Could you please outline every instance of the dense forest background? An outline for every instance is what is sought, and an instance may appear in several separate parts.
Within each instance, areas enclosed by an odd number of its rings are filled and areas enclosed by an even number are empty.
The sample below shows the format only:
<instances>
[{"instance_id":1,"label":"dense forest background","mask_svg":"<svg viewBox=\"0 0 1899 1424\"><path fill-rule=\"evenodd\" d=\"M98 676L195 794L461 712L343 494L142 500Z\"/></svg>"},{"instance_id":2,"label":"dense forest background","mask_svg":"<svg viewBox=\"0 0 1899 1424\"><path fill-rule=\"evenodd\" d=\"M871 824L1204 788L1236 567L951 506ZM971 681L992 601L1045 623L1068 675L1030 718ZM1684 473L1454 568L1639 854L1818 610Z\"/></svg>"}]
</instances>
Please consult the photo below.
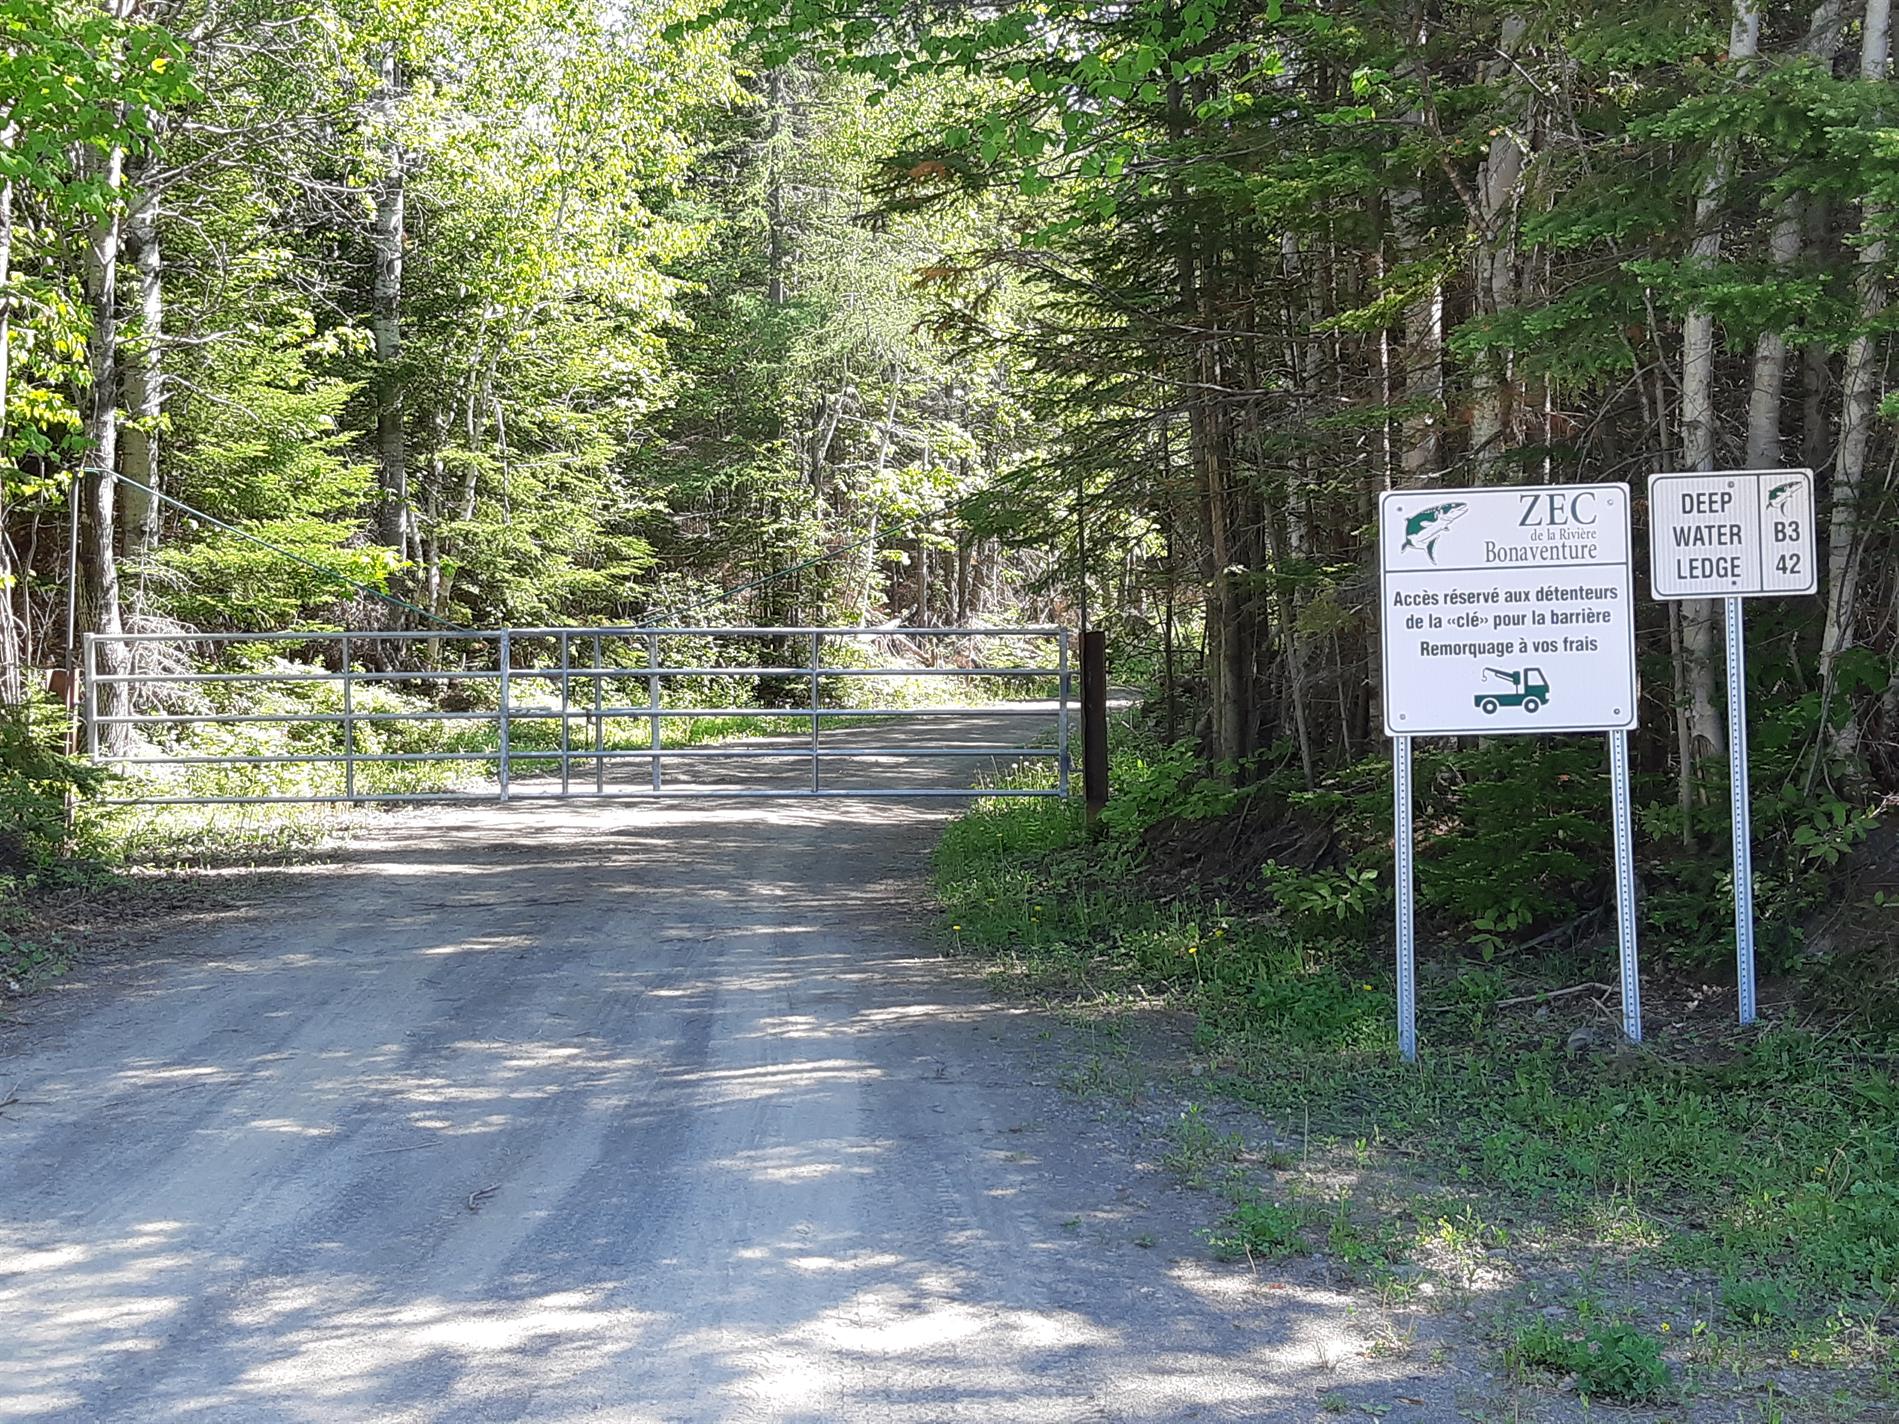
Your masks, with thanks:
<instances>
[{"instance_id":1,"label":"dense forest background","mask_svg":"<svg viewBox=\"0 0 1899 1424\"><path fill-rule=\"evenodd\" d=\"M1387 772L1377 709L1373 499L1393 485L1644 478L1652 470L1811 465L1820 476L1822 596L1758 604L1751 625L1763 915L1791 928L1899 781L1899 593L1888 232L1899 198L1888 0L1718 6L1215 0L1013 6L729 0L724 6L458 0L6 0L0 100L0 583L0 696L16 704L59 686L75 630L634 623L689 609L703 621L940 623L1030 617L1107 626L1121 679L1141 682L1168 791L1262 787L1323 818L1377 805ZM1602 754L1595 742L1527 739L1434 751L1422 795L1440 833L1437 905L1490 935L1527 930L1600 899ZM1685 942L1718 939L1726 802L1719 607L1640 600L1642 830L1653 860L1646 914ZM1306 867L1381 853L1372 830Z\"/></svg>"}]
</instances>

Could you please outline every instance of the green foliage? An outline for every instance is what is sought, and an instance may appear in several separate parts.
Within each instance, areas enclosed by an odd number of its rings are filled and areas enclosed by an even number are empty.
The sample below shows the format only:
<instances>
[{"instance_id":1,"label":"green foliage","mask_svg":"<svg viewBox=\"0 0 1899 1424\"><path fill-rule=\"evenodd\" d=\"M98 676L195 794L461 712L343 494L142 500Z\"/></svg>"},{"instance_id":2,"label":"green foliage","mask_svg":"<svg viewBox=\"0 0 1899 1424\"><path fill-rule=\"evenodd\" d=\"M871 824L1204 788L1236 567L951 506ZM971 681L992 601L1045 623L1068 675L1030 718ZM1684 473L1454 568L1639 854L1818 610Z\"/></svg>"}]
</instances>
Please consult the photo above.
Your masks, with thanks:
<instances>
[{"instance_id":1,"label":"green foliage","mask_svg":"<svg viewBox=\"0 0 1899 1424\"><path fill-rule=\"evenodd\" d=\"M1296 1208L1261 1200L1241 1202L1228 1213L1220 1225L1206 1232L1206 1238L1216 1258L1223 1260L1280 1259L1309 1254L1310 1248L1305 1238L1306 1214Z\"/></svg>"},{"instance_id":2,"label":"green foliage","mask_svg":"<svg viewBox=\"0 0 1899 1424\"><path fill-rule=\"evenodd\" d=\"M1303 871L1268 860L1261 870L1267 889L1284 914L1288 928L1301 940L1323 939L1328 933L1363 933L1372 915L1389 901L1389 892L1380 889L1378 870L1371 868L1348 868L1336 871Z\"/></svg>"},{"instance_id":3,"label":"green foliage","mask_svg":"<svg viewBox=\"0 0 1899 1424\"><path fill-rule=\"evenodd\" d=\"M1799 1312L1796 1295L1785 1282L1772 1278L1726 1280L1721 1285L1720 1303L1724 1315L1735 1324L1756 1328L1776 1325L1796 1316Z\"/></svg>"},{"instance_id":4,"label":"green foliage","mask_svg":"<svg viewBox=\"0 0 1899 1424\"><path fill-rule=\"evenodd\" d=\"M64 858L68 848L67 807L70 798L94 793L106 781L103 771L64 749L70 720L65 707L42 699L0 708L0 874L29 877L47 870Z\"/></svg>"},{"instance_id":5,"label":"green foliage","mask_svg":"<svg viewBox=\"0 0 1899 1424\"><path fill-rule=\"evenodd\" d=\"M1548 1322L1538 1322L1518 1332L1509 1353L1523 1367L1574 1376L1576 1392L1586 1397L1625 1402L1641 1402L1663 1398L1673 1390L1673 1375L1661 1355L1659 1341L1627 1324L1592 1324L1580 1339L1572 1339Z\"/></svg>"}]
</instances>

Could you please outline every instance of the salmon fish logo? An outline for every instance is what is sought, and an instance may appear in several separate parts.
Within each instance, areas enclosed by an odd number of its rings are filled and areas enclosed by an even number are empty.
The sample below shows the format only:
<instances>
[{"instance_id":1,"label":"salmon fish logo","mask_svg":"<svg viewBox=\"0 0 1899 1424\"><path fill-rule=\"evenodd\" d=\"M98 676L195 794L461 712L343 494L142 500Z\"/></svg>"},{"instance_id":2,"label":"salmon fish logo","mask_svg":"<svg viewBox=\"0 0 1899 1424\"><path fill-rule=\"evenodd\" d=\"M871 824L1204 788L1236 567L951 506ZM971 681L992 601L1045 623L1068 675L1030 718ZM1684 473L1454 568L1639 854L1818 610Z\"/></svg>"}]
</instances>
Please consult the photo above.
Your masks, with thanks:
<instances>
[{"instance_id":1,"label":"salmon fish logo","mask_svg":"<svg viewBox=\"0 0 1899 1424\"><path fill-rule=\"evenodd\" d=\"M1404 525L1405 538L1400 550L1422 549L1435 564L1435 543L1469 510L1466 503L1452 501L1429 507L1408 518Z\"/></svg>"},{"instance_id":2,"label":"salmon fish logo","mask_svg":"<svg viewBox=\"0 0 1899 1424\"><path fill-rule=\"evenodd\" d=\"M1766 507L1772 512L1783 515L1789 512L1792 499L1801 487L1798 481L1791 481L1771 488L1767 494Z\"/></svg>"}]
</instances>

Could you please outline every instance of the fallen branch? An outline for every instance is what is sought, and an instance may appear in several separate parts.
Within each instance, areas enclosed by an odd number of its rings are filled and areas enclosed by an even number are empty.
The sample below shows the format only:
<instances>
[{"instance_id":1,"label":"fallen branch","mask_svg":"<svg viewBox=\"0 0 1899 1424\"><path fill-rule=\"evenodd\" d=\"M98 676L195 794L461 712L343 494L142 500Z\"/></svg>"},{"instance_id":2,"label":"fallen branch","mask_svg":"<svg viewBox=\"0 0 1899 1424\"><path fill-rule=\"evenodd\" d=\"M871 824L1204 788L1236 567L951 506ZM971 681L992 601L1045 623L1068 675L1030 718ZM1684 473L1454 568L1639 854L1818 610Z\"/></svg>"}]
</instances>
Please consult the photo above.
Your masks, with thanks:
<instances>
[{"instance_id":1,"label":"fallen branch","mask_svg":"<svg viewBox=\"0 0 1899 1424\"><path fill-rule=\"evenodd\" d=\"M482 1188L470 1194L467 1200L467 1210L471 1213L478 1213L481 1204L500 1190L497 1185Z\"/></svg>"},{"instance_id":2,"label":"fallen branch","mask_svg":"<svg viewBox=\"0 0 1899 1424\"><path fill-rule=\"evenodd\" d=\"M1592 991L1604 993L1614 991L1617 986L1596 982L1588 982L1560 989L1498 1000L1491 1006L1499 1008L1541 1002L1570 995Z\"/></svg>"},{"instance_id":3,"label":"fallen branch","mask_svg":"<svg viewBox=\"0 0 1899 1424\"><path fill-rule=\"evenodd\" d=\"M1528 995L1497 1000L1487 1007L1498 1008L1525 1005L1592 991L1601 992L1613 992L1617 986L1602 983L1590 982ZM1466 1003L1420 1005L1420 1013L1445 1013L1469 1009L1470 1005Z\"/></svg>"}]
</instances>

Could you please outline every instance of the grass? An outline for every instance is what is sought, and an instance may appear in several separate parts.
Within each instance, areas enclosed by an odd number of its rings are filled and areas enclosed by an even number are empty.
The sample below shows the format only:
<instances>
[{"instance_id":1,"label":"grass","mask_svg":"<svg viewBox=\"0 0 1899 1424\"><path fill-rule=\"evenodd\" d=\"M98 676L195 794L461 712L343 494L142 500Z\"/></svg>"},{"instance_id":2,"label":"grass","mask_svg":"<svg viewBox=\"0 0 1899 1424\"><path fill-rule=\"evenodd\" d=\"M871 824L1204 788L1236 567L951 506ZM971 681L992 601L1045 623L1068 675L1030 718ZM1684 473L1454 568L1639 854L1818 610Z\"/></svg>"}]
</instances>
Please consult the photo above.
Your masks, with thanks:
<instances>
[{"instance_id":1,"label":"grass","mask_svg":"<svg viewBox=\"0 0 1899 1424\"><path fill-rule=\"evenodd\" d=\"M1571 1377L1580 1396L1626 1402L1658 1400L1672 1393L1675 1379L1661 1354L1660 1341L1624 1322L1590 1325L1579 1338L1573 1338L1547 1321L1539 1321L1517 1332L1509 1353L1518 1367Z\"/></svg>"},{"instance_id":2,"label":"grass","mask_svg":"<svg viewBox=\"0 0 1899 1424\"><path fill-rule=\"evenodd\" d=\"M1024 992L1104 1007L1170 1001L1196 1012L1194 1092L1223 1094L1334 1145L1334 1166L1441 1183L1445 1200L1436 1220L1415 1200L1399 1210L1413 1219L1365 1222L1366 1206L1340 1209L1324 1232L1326 1254L1348 1268L1378 1267L1410 1251L1451 1257L1514 1248L1512 1234L1559 1235L1582 1253L1634 1271L1673 1268L1720 1285L1704 1309L1788 1349L1801 1334L1860 1343L1844 1353L1861 1362L1892 1358L1890 1317L1899 1305L1899 1108L1889 1039L1840 1027L1817 1033L1789 1023L1701 1035L1654 1032L1644 1052L1571 1052L1569 1030L1590 1011L1572 997L1542 1018L1527 1004L1511 1014L1498 1001L1604 974L1587 965L1436 962L1427 969L1423 1058L1409 1067L1396 1058L1393 989L1381 948L1343 936L1317 936L1177 890L1165 898L1144 890L1137 837L1087 834L1072 803L1001 799L979 803L947 830L935 857L938 895L960 951L988 957L997 975ZM1306 1249L1322 1225L1296 1204L1238 1201L1209 1239L1219 1255L1270 1256ZM1625 1333L1586 1337L1564 1372L1596 1375L1599 1397L1649 1398L1661 1387L1645 1348ZM1240 1151L1194 1112L1175 1127L1167 1164L1182 1178L1219 1185L1215 1167Z\"/></svg>"}]
</instances>

